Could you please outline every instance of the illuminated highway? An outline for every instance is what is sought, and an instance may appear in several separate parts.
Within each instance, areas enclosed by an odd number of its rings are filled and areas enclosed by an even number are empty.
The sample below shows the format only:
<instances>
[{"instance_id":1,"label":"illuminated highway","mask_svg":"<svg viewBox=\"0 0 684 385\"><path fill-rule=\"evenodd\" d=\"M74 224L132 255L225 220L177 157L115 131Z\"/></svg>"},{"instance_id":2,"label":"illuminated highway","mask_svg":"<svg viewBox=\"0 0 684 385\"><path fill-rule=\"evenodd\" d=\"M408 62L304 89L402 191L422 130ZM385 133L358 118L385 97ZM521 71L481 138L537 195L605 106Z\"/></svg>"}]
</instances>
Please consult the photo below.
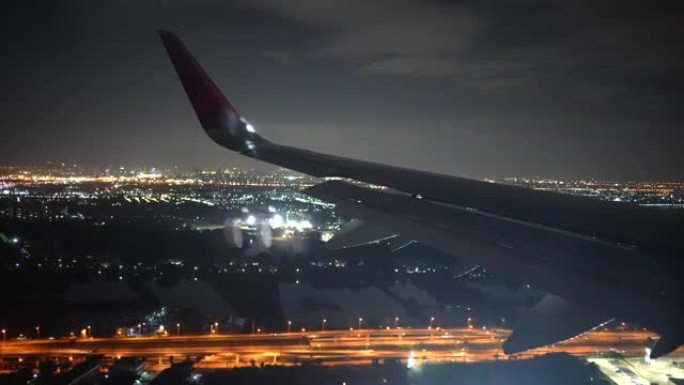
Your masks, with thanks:
<instances>
[{"instance_id":1,"label":"illuminated highway","mask_svg":"<svg viewBox=\"0 0 684 385\"><path fill-rule=\"evenodd\" d=\"M2 343L0 353L4 360L58 357L79 360L89 355L100 355L110 360L124 356L146 357L146 368L153 371L167 367L171 359L180 360L187 358L197 362L195 367L209 369L268 364L291 365L306 362L313 362L325 365L360 365L389 360L396 360L406 363L410 357L418 364L425 362L479 362L532 357L552 352L565 352L578 356L594 356L600 353L617 352L627 356L643 356L645 347L653 343L648 339L656 336L651 332L618 330L594 331L552 347L539 349L513 357L504 355L500 346L509 334L510 330L498 329L487 330L474 328L437 329L388 329L334 330L321 332L262 334L229 334L164 337L57 339L27 340L23 341L9 340ZM684 349L680 348L674 355L684 356Z\"/></svg>"}]
</instances>

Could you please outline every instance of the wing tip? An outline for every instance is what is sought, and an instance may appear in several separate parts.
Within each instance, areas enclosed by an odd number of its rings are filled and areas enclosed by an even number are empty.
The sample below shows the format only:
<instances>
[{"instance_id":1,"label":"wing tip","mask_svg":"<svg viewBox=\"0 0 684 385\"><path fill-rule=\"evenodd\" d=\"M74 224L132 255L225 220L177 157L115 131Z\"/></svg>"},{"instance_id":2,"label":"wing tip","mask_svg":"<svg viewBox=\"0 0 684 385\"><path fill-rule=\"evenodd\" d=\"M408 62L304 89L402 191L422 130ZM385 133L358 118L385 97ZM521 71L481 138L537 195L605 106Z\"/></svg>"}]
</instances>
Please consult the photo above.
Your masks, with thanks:
<instances>
[{"instance_id":1,"label":"wing tip","mask_svg":"<svg viewBox=\"0 0 684 385\"><path fill-rule=\"evenodd\" d=\"M156 33L162 41L165 44L169 43L172 41L179 41L180 39L177 34L171 31L160 29L156 31Z\"/></svg>"},{"instance_id":2,"label":"wing tip","mask_svg":"<svg viewBox=\"0 0 684 385\"><path fill-rule=\"evenodd\" d=\"M264 139L257 135L249 123L244 120L218 87L208 75L185 46L180 38L173 32L159 29L157 33L161 40L191 103L202 126L211 139L223 147L248 155L254 152L258 146L267 143Z\"/></svg>"}]
</instances>

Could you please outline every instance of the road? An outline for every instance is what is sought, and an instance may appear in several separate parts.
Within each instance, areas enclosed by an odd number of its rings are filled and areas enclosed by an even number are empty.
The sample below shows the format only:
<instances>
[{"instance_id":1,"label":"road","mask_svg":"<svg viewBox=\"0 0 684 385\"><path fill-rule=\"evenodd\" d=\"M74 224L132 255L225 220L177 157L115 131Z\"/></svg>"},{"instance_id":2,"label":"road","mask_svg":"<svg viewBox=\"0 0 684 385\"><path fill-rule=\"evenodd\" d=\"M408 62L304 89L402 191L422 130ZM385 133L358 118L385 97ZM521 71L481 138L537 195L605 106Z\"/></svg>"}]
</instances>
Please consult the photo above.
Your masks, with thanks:
<instances>
[{"instance_id":1,"label":"road","mask_svg":"<svg viewBox=\"0 0 684 385\"><path fill-rule=\"evenodd\" d=\"M111 361L123 356L146 357L148 371L167 367L172 358L178 360L189 358L196 362L195 368L223 368L267 364L293 365L304 362L313 362L325 365L344 365L367 364L381 360L398 360L406 364L410 358L417 365L427 362L479 362L512 359L529 358L551 352L564 352L577 356L595 356L599 353L618 352L626 356L643 356L645 346L650 345L649 339L657 335L646 331L608 330L593 331L568 341L550 347L542 348L511 357L502 353L502 342L510 335L510 330L500 329L487 330L475 328L423 329L392 329L339 330L265 334L220 334L166 337L88 338L74 340L62 339L49 339L0 342L0 355L6 363L21 359L26 361L49 357L60 357L78 361L89 355L100 355ZM684 349L680 348L674 355L684 356Z\"/></svg>"}]
</instances>

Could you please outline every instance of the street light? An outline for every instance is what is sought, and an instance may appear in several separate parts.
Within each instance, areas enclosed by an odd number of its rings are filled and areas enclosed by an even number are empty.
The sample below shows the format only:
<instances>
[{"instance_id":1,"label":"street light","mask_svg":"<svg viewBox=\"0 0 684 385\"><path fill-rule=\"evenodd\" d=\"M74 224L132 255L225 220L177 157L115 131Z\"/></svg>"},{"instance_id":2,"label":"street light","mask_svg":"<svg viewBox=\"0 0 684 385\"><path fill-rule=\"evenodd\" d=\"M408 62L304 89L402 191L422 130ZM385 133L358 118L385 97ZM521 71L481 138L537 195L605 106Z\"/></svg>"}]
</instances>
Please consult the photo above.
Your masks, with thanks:
<instances>
[{"instance_id":1,"label":"street light","mask_svg":"<svg viewBox=\"0 0 684 385\"><path fill-rule=\"evenodd\" d=\"M214 324L215 329L214 330L215 334L218 334L219 329L218 328L219 324L220 323L216 322Z\"/></svg>"},{"instance_id":2,"label":"street light","mask_svg":"<svg viewBox=\"0 0 684 385\"><path fill-rule=\"evenodd\" d=\"M7 333L6 329L2 329L1 331L3 335L3 342L6 341L6 331Z\"/></svg>"},{"instance_id":3,"label":"street light","mask_svg":"<svg viewBox=\"0 0 684 385\"><path fill-rule=\"evenodd\" d=\"M395 317L394 322L394 327L397 328L398 326L398 324L400 319L397 315L397 317Z\"/></svg>"},{"instance_id":4,"label":"street light","mask_svg":"<svg viewBox=\"0 0 684 385\"><path fill-rule=\"evenodd\" d=\"M181 324L179 323L177 323L176 326L177 335L180 336L180 330Z\"/></svg>"},{"instance_id":5,"label":"street light","mask_svg":"<svg viewBox=\"0 0 684 385\"><path fill-rule=\"evenodd\" d=\"M138 323L137 325L138 331L138 335L141 335L142 333L142 324Z\"/></svg>"},{"instance_id":6,"label":"street light","mask_svg":"<svg viewBox=\"0 0 684 385\"><path fill-rule=\"evenodd\" d=\"M435 320L435 317L433 316L431 317L430 318L430 328L432 328Z\"/></svg>"},{"instance_id":7,"label":"street light","mask_svg":"<svg viewBox=\"0 0 684 385\"><path fill-rule=\"evenodd\" d=\"M36 338L39 339L40 339L40 327L38 326L35 327L36 333Z\"/></svg>"},{"instance_id":8,"label":"street light","mask_svg":"<svg viewBox=\"0 0 684 385\"><path fill-rule=\"evenodd\" d=\"M327 321L325 318L322 321L322 331L325 331L325 328Z\"/></svg>"},{"instance_id":9,"label":"street light","mask_svg":"<svg viewBox=\"0 0 684 385\"><path fill-rule=\"evenodd\" d=\"M87 327L88 333L88 337L92 338L91 326L89 324Z\"/></svg>"},{"instance_id":10,"label":"street light","mask_svg":"<svg viewBox=\"0 0 684 385\"><path fill-rule=\"evenodd\" d=\"M358 322L358 328L361 329L362 327L363 318L359 317Z\"/></svg>"},{"instance_id":11,"label":"street light","mask_svg":"<svg viewBox=\"0 0 684 385\"><path fill-rule=\"evenodd\" d=\"M291 331L291 327L292 321L288 320L287 323L287 330L289 334Z\"/></svg>"}]
</instances>

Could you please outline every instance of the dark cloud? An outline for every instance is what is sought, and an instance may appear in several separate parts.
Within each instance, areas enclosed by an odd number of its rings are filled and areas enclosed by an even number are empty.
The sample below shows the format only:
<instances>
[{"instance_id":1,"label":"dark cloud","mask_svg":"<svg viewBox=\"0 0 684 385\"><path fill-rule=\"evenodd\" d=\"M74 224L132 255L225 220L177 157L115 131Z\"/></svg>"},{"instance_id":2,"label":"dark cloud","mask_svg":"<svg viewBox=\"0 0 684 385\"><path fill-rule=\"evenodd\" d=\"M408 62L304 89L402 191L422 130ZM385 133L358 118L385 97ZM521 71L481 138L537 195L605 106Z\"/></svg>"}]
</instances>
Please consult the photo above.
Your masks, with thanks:
<instances>
[{"instance_id":1,"label":"dark cloud","mask_svg":"<svg viewBox=\"0 0 684 385\"><path fill-rule=\"evenodd\" d=\"M308 0L281 1L275 0L246 1L247 6L270 10L286 17L326 29L329 35L319 46L311 48L318 53L343 57L366 58L371 62L362 69L371 72L385 72L399 74L426 75L442 75L454 73L455 58L463 56L482 28L481 19L465 7L454 4L422 2L413 0L351 1L342 2L331 0L312 1Z\"/></svg>"},{"instance_id":2,"label":"dark cloud","mask_svg":"<svg viewBox=\"0 0 684 385\"><path fill-rule=\"evenodd\" d=\"M551 2L530 0L493 2L487 1L449 2L408 0L367 2L361 1L349 2L306 0L287 1L260 0L249 2L251 6L271 10L286 17L319 26L328 32L328 37L318 46L311 49L321 53L366 59L358 69L363 72L399 75L451 77L454 81L477 84L489 87L538 87L553 83L578 85L578 94L570 96L606 99L611 93L617 97L630 90L646 93L645 98L673 91L666 83L654 88L652 82L675 78L684 68L683 38L681 32L682 4L674 1L631 2L615 1L593 2L589 1Z\"/></svg>"}]
</instances>

